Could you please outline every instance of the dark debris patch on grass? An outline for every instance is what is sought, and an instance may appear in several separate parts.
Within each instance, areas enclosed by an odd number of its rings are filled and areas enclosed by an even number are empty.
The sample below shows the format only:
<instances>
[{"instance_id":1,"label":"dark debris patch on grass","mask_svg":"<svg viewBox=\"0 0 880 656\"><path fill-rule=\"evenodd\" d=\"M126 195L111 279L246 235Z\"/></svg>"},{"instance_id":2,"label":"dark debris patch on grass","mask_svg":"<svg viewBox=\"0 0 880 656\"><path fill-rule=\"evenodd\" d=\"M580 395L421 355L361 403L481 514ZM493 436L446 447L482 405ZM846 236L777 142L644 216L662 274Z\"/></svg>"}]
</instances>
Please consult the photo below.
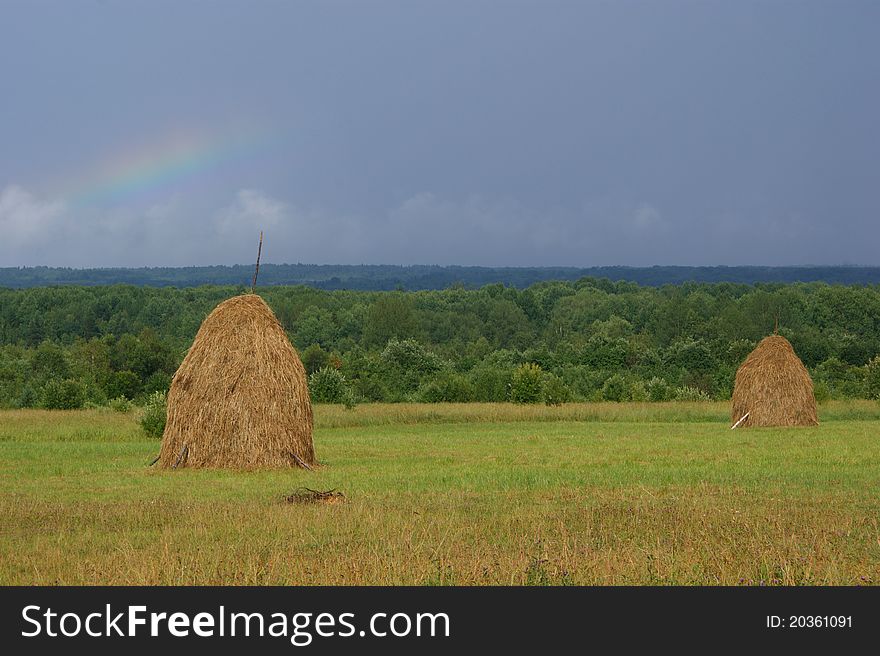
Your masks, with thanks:
<instances>
[{"instance_id":1,"label":"dark debris patch on grass","mask_svg":"<svg viewBox=\"0 0 880 656\"><path fill-rule=\"evenodd\" d=\"M291 494L284 497L285 502L295 504L336 504L345 503L347 499L344 493L335 489L323 491L315 490L305 487L300 487Z\"/></svg>"}]
</instances>

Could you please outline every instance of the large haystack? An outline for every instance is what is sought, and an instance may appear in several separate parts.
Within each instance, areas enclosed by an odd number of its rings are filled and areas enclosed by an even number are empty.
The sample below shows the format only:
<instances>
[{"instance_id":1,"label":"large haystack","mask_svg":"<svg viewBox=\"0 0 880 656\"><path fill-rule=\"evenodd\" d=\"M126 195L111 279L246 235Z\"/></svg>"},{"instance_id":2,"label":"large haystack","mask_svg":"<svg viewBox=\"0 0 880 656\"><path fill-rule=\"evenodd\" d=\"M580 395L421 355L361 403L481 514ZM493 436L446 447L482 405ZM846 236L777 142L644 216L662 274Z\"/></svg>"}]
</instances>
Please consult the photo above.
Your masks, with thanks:
<instances>
[{"instance_id":1,"label":"large haystack","mask_svg":"<svg viewBox=\"0 0 880 656\"><path fill-rule=\"evenodd\" d=\"M272 311L258 295L247 294L229 299L217 306L203 322L188 353L173 378L168 396L167 417L159 461L162 467L195 467L246 468L310 466L315 463L312 435L313 421L305 369L299 357Z\"/></svg>"},{"instance_id":2,"label":"large haystack","mask_svg":"<svg viewBox=\"0 0 880 656\"><path fill-rule=\"evenodd\" d=\"M732 407L732 422L739 422L748 412L748 416L738 426L809 426L818 425L817 410L812 381L806 368L796 354L787 339L778 335L772 335L763 339L744 361L736 373Z\"/></svg>"}]
</instances>

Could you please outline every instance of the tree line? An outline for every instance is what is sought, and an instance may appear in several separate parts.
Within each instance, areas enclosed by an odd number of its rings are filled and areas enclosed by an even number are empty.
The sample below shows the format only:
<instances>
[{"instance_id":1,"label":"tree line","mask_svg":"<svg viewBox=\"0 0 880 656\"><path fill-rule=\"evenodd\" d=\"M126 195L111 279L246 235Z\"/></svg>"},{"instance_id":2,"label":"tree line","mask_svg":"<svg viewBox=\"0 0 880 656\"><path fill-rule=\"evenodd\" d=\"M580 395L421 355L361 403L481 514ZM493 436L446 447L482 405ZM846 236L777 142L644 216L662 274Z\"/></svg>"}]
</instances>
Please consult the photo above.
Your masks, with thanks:
<instances>
[{"instance_id":1,"label":"tree line","mask_svg":"<svg viewBox=\"0 0 880 656\"><path fill-rule=\"evenodd\" d=\"M521 289L540 282L557 281L576 281L584 277L603 278L633 282L649 287L690 282L729 282L743 284L775 282L825 282L831 284L862 285L880 283L880 267L850 266L799 266L777 267L747 266L663 266L641 267L611 266L583 268L569 267L496 267L417 265L344 265L276 264L267 263L261 267L260 280L263 285L302 285L331 290L389 291L403 289L412 291L444 289L456 284L475 289L486 285L499 283ZM115 268L83 269L41 266L0 268L0 287L21 288L55 285L98 285L129 284L143 286L165 286L188 287L210 284L229 285L247 284L251 280L253 265L226 266Z\"/></svg>"},{"instance_id":2,"label":"tree line","mask_svg":"<svg viewBox=\"0 0 880 656\"><path fill-rule=\"evenodd\" d=\"M761 338L772 332L776 321L812 374L818 398L878 398L880 388L880 286L846 286L821 283L688 283L655 287L588 277L572 281L545 281L521 289L496 283L470 290L459 284L437 291L391 292L316 289L304 286L272 286L259 289L299 351L308 372L313 399L326 402L477 401L541 402L706 399L729 399L737 366ZM185 288L114 285L0 289L0 404L4 407L80 407L91 404L139 402L167 387L204 317L222 300L246 290L243 286L208 286Z\"/></svg>"}]
</instances>

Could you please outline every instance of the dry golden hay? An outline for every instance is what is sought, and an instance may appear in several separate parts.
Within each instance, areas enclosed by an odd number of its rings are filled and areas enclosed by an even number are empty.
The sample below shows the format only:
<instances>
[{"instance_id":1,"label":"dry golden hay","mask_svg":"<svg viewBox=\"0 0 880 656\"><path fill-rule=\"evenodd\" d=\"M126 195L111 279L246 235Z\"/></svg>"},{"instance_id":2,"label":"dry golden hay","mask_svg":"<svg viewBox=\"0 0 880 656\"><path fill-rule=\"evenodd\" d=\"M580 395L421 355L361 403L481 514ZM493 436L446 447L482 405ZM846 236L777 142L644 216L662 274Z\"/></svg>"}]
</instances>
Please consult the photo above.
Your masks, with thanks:
<instances>
[{"instance_id":1,"label":"dry golden hay","mask_svg":"<svg viewBox=\"0 0 880 656\"><path fill-rule=\"evenodd\" d=\"M818 426L817 408L810 375L786 338L778 335L772 335L763 339L744 361L736 372L732 406L732 421L742 427L753 426Z\"/></svg>"},{"instance_id":2,"label":"dry golden hay","mask_svg":"<svg viewBox=\"0 0 880 656\"><path fill-rule=\"evenodd\" d=\"M160 467L209 467L243 469L299 466L310 467L316 463L312 438L313 420L305 370L298 355L272 311L258 295L246 294L226 300L216 307L203 322L188 353L172 379L167 402L167 420L159 459Z\"/></svg>"}]
</instances>

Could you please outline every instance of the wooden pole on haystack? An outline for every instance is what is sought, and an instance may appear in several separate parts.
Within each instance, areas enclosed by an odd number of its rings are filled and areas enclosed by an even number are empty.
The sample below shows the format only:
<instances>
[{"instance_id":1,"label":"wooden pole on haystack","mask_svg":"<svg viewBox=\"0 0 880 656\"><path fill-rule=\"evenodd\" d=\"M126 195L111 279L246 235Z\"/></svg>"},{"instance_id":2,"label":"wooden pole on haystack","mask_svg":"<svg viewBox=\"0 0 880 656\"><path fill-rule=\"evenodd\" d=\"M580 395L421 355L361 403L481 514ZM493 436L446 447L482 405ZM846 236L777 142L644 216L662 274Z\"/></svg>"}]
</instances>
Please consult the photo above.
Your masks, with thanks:
<instances>
[{"instance_id":1,"label":"wooden pole on haystack","mask_svg":"<svg viewBox=\"0 0 880 656\"><path fill-rule=\"evenodd\" d=\"M257 281L259 271L261 252L263 237L263 233L264 232L260 231L260 236L259 240L258 253L256 263L255 272L253 277L252 286L252 293L254 293Z\"/></svg>"}]
</instances>

